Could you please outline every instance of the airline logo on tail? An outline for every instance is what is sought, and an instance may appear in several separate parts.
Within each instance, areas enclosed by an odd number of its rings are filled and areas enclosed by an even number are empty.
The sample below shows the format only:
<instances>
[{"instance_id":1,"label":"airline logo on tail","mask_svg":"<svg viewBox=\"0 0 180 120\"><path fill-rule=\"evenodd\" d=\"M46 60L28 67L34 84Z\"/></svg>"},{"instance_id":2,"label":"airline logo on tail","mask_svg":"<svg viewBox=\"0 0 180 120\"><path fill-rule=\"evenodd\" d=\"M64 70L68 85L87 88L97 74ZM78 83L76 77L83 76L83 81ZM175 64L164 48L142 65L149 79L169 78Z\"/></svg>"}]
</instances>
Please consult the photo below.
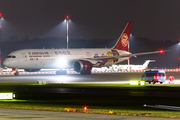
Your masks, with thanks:
<instances>
[{"instance_id":1,"label":"airline logo on tail","mask_svg":"<svg viewBox=\"0 0 180 120\"><path fill-rule=\"evenodd\" d=\"M129 22L126 26L119 38L117 42L113 48L114 49L122 50L126 51L129 43L129 39L130 35L133 22Z\"/></svg>"},{"instance_id":2,"label":"airline logo on tail","mask_svg":"<svg viewBox=\"0 0 180 120\"><path fill-rule=\"evenodd\" d=\"M125 33L124 33L121 38L121 42L124 48L125 47L129 44L129 39L127 34Z\"/></svg>"}]
</instances>

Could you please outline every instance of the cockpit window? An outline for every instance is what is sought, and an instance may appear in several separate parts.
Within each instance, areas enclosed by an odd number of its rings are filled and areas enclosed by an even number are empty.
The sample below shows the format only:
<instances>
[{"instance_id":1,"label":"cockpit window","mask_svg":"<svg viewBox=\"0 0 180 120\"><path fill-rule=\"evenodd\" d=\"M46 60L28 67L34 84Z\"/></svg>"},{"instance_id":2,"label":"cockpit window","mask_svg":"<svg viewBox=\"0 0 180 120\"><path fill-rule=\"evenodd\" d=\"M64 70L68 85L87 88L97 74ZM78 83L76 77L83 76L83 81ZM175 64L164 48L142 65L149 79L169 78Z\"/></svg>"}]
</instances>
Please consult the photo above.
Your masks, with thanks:
<instances>
[{"instance_id":1,"label":"cockpit window","mask_svg":"<svg viewBox=\"0 0 180 120\"><path fill-rule=\"evenodd\" d=\"M5 58L16 58L16 56L14 55L9 55Z\"/></svg>"},{"instance_id":2,"label":"cockpit window","mask_svg":"<svg viewBox=\"0 0 180 120\"><path fill-rule=\"evenodd\" d=\"M11 58L13 56L10 55L5 58Z\"/></svg>"},{"instance_id":3,"label":"cockpit window","mask_svg":"<svg viewBox=\"0 0 180 120\"><path fill-rule=\"evenodd\" d=\"M17 57L13 55L12 58L16 58Z\"/></svg>"}]
</instances>

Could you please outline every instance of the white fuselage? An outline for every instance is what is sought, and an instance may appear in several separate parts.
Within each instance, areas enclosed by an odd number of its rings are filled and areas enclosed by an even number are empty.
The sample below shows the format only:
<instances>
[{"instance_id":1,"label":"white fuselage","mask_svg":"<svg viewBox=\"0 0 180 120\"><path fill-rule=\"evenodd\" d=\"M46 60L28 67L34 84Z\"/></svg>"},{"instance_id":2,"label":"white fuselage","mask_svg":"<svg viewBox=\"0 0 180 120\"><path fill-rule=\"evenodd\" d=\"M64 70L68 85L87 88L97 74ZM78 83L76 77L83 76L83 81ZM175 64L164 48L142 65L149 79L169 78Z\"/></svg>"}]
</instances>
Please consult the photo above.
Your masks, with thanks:
<instances>
[{"instance_id":1,"label":"white fuselage","mask_svg":"<svg viewBox=\"0 0 180 120\"><path fill-rule=\"evenodd\" d=\"M93 67L100 67L109 66L123 61L127 59L127 57L126 57L115 59L101 60L93 59L99 57L103 57L116 56L117 54L121 55L128 54L132 54L128 52L121 50L116 50L114 49L115 52L112 51L112 49L101 49L97 48L99 49L27 49L15 51L9 54L8 56L3 63L6 66L10 68L27 69L40 69L65 68L72 68L72 64L76 61L80 60L84 60L88 61L92 63Z\"/></svg>"}]
</instances>

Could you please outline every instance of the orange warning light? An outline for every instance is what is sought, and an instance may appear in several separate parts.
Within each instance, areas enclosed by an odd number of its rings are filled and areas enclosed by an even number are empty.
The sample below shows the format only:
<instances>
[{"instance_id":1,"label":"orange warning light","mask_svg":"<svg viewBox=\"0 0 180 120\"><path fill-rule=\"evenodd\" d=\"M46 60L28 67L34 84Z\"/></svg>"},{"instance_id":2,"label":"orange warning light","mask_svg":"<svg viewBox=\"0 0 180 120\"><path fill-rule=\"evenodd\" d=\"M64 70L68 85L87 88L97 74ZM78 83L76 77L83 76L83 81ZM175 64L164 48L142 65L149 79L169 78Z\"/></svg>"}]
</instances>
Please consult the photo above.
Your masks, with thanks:
<instances>
[{"instance_id":1,"label":"orange warning light","mask_svg":"<svg viewBox=\"0 0 180 120\"><path fill-rule=\"evenodd\" d=\"M84 110L87 111L87 107L85 105Z\"/></svg>"}]
</instances>

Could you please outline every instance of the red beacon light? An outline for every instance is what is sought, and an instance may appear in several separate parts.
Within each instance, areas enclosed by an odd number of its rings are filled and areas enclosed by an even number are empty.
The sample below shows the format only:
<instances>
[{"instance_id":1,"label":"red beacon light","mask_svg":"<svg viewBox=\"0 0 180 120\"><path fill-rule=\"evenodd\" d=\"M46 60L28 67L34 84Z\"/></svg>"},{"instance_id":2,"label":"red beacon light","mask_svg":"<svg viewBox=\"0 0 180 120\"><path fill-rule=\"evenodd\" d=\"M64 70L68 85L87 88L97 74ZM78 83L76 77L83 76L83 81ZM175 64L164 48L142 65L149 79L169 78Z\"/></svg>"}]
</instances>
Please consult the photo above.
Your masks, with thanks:
<instances>
[{"instance_id":1,"label":"red beacon light","mask_svg":"<svg viewBox=\"0 0 180 120\"><path fill-rule=\"evenodd\" d=\"M163 50L158 51L161 53L163 53Z\"/></svg>"},{"instance_id":2,"label":"red beacon light","mask_svg":"<svg viewBox=\"0 0 180 120\"><path fill-rule=\"evenodd\" d=\"M70 16L66 16L67 20L69 17Z\"/></svg>"},{"instance_id":3,"label":"red beacon light","mask_svg":"<svg viewBox=\"0 0 180 120\"><path fill-rule=\"evenodd\" d=\"M0 19L3 18L2 14L0 14Z\"/></svg>"}]
</instances>

